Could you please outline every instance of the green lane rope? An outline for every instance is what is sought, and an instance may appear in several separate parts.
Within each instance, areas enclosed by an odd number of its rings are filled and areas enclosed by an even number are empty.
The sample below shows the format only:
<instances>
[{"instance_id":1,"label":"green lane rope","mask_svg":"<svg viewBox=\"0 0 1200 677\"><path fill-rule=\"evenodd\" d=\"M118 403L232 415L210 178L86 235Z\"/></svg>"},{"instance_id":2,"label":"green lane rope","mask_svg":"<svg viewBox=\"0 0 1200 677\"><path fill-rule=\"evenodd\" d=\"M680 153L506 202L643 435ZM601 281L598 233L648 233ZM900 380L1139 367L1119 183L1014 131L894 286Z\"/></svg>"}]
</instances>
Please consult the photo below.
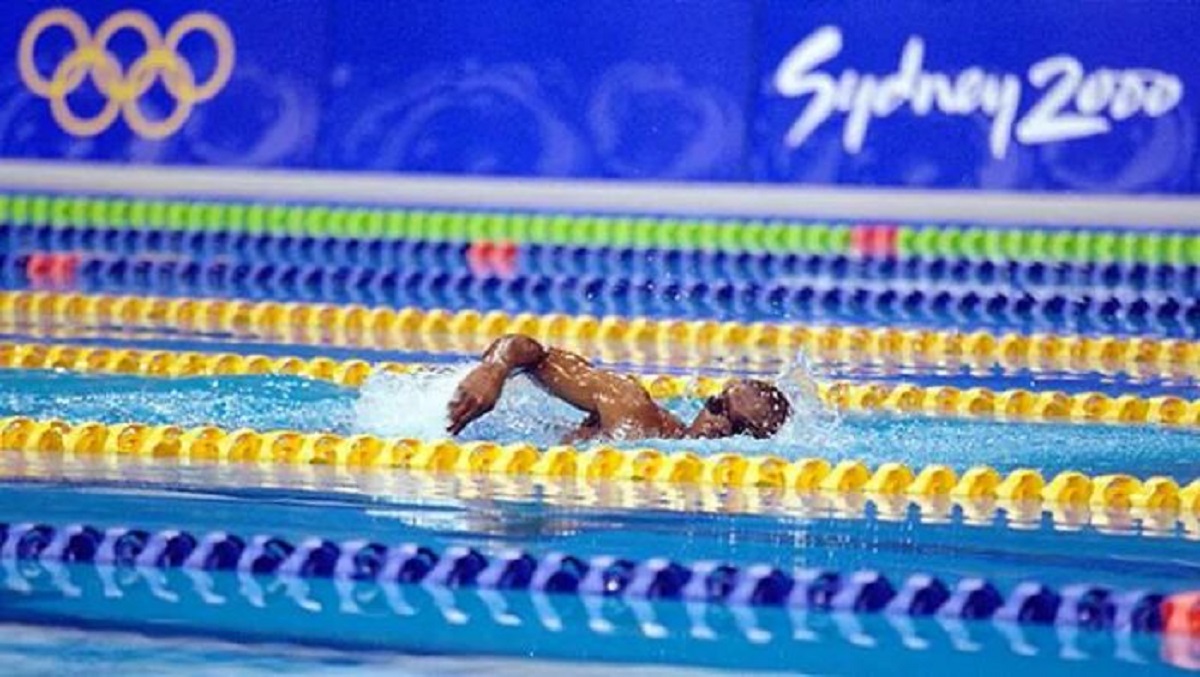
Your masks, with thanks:
<instances>
[{"instance_id":1,"label":"green lane rope","mask_svg":"<svg viewBox=\"0 0 1200 677\"><path fill-rule=\"evenodd\" d=\"M193 231L218 231L342 237L399 238L450 241L483 240L531 243L683 248L718 248L733 251L765 251L822 254L854 253L855 224L783 219L696 218L679 216L620 215L421 209L381 209L317 205L267 204L202 200L96 197L0 193L0 222L16 225L47 225L61 227L142 228ZM896 251L899 256L950 257L1087 262L1117 261L1147 263L1200 264L1200 235L1162 230L1139 232L1094 229L1004 228L926 224L896 227Z\"/></svg>"}]
</instances>

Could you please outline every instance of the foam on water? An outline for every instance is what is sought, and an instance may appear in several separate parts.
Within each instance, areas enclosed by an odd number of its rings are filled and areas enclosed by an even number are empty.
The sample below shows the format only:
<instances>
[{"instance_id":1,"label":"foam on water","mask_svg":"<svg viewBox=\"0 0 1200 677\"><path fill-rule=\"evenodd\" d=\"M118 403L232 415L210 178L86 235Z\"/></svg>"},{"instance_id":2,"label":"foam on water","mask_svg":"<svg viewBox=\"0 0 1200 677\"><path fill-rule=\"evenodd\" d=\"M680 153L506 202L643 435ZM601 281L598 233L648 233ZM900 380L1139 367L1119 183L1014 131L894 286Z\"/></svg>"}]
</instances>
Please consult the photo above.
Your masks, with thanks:
<instances>
[{"instance_id":1,"label":"foam on water","mask_svg":"<svg viewBox=\"0 0 1200 677\"><path fill-rule=\"evenodd\" d=\"M448 404L458 384L474 365L464 364L451 367L439 367L402 374L379 372L372 375L364 385L355 404L351 427L354 431L386 436L431 439L445 436ZM683 446L702 451L737 450L755 450L793 456L805 449L828 448L841 442L841 421L835 413L823 406L818 396L812 370L802 354L771 380L784 392L793 406L793 416L771 440L653 440L669 447ZM545 445L555 444L582 420L583 414L539 389L527 377L518 376L509 380L495 410L470 425L462 435L469 439L523 440ZM671 411L685 421L691 421L702 405L700 397L684 397L668 403ZM625 446L645 445L646 440L630 440Z\"/></svg>"},{"instance_id":2,"label":"foam on water","mask_svg":"<svg viewBox=\"0 0 1200 677\"><path fill-rule=\"evenodd\" d=\"M772 454L791 459L814 456L833 460L858 459L873 465L894 460L915 465L943 463L959 469L986 463L1002 470L1028 466L1048 472L1071 468L1092 472L1135 472L1144 467L1188 481L1200 474L1200 436L1195 431L1152 427L1022 423L892 416L886 414L843 416L824 406L817 395L816 382L824 375L810 366L801 354L771 379L787 396L796 413L772 439L762 440L744 437L710 440L632 440L615 443L624 447L650 447L710 454L732 451L747 454ZM446 410L455 388L472 364L399 375L382 373L372 376L355 402L351 428L359 432L427 439L445 437ZM510 379L495 410L473 423L463 433L462 438L508 442L527 441L543 446L555 444L583 418L581 413L541 391L523 376ZM667 407L682 420L690 421L703 405L700 396L693 395L668 401Z\"/></svg>"},{"instance_id":3,"label":"foam on water","mask_svg":"<svg viewBox=\"0 0 1200 677\"><path fill-rule=\"evenodd\" d=\"M458 384L475 365L465 364L457 366L434 367L404 374L376 372L364 384L355 403L352 427L354 431L384 436L429 439L446 437L448 406ZM526 440L542 444L553 444L582 418L578 411L541 391L527 377L517 376L509 380L495 410L471 424L462 435L468 439Z\"/></svg>"},{"instance_id":4,"label":"foam on water","mask_svg":"<svg viewBox=\"0 0 1200 677\"><path fill-rule=\"evenodd\" d=\"M445 436L446 408L458 381L469 369L464 366L456 368L437 367L404 374L377 371L370 376L361 388L353 410L352 429L356 432L392 437L433 438Z\"/></svg>"},{"instance_id":5,"label":"foam on water","mask_svg":"<svg viewBox=\"0 0 1200 677\"><path fill-rule=\"evenodd\" d=\"M224 427L246 427L258 429L345 430L351 418L352 392L325 381L286 376L263 375L245 376L197 376L166 379L104 374L87 374L42 370L0 370L0 415L39 418L60 418L75 422L90 421L113 423L136 421L154 424L171 424L186 427L212 424Z\"/></svg>"},{"instance_id":6,"label":"foam on water","mask_svg":"<svg viewBox=\"0 0 1200 677\"><path fill-rule=\"evenodd\" d=\"M446 438L446 407L457 384L471 365L465 364L402 375L376 374L360 392L318 380L287 376L227 376L166 379L116 375L86 375L50 371L0 370L0 415L112 423L131 421L187 426L214 425L225 428L288 429L307 431L361 432L428 439ZM1050 473L1069 468L1095 474L1119 472L1141 475L1167 474L1186 484L1200 476L1200 430L1157 426L1050 424L877 415L838 416L819 405L809 368L800 357L773 380L793 402L797 414L773 439L759 440L743 437L714 440L641 440L624 442L627 447L648 446L707 454L732 451L748 454L774 454L788 458L821 457L832 460L859 459L873 465L890 460L914 464L945 463L959 470L984 463L1002 470L1026 466ZM512 378L496 410L468 427L463 438L554 445L581 420L583 414L545 394L523 377ZM684 421L692 419L703 402L695 396L671 400L667 406Z\"/></svg>"},{"instance_id":7,"label":"foam on water","mask_svg":"<svg viewBox=\"0 0 1200 677\"><path fill-rule=\"evenodd\" d=\"M840 416L836 410L826 407L819 397L816 380L821 376L803 352L798 352L772 381L786 395L794 410L793 415L773 438L775 442L796 450L844 446L846 442Z\"/></svg>"}]
</instances>

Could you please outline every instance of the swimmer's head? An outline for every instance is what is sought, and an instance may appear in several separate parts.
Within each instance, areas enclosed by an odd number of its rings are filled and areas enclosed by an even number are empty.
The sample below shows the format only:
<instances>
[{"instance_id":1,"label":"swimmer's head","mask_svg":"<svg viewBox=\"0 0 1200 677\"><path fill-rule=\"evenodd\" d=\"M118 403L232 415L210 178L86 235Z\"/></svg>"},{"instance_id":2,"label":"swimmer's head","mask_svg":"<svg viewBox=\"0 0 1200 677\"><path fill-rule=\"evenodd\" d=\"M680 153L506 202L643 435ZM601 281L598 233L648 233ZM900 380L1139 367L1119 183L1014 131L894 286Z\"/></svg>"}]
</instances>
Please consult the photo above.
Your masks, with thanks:
<instances>
[{"instance_id":1,"label":"swimmer's head","mask_svg":"<svg viewBox=\"0 0 1200 677\"><path fill-rule=\"evenodd\" d=\"M764 381L754 380L735 380L727 384L720 393L707 399L703 408L689 427L689 433L694 437L717 438L745 434L761 439L770 437L778 431L792 414L792 407L784 394L774 385Z\"/></svg>"}]
</instances>

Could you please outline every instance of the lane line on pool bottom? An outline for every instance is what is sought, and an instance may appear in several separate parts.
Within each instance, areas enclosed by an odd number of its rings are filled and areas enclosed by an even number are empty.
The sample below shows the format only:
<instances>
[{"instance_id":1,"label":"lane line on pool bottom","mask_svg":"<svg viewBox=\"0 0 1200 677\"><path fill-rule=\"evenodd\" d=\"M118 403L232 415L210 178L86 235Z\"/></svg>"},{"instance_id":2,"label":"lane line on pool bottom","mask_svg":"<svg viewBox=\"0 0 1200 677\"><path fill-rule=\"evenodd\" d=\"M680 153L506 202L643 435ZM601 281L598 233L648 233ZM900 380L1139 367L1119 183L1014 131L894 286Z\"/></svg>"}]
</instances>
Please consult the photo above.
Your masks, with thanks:
<instances>
[{"instance_id":1,"label":"lane line on pool bottom","mask_svg":"<svg viewBox=\"0 0 1200 677\"><path fill-rule=\"evenodd\" d=\"M931 574L916 573L895 584L879 571L863 570L847 573L821 569L783 569L771 564L738 565L717 561L680 563L661 556L637 560L613 556L579 557L557 551L538 555L515 548L488 555L468 546L451 546L440 552L413 542L392 546L364 539L335 542L314 536L295 542L273 535L240 535L222 531L195 534L179 529L153 531L124 527L99 528L82 524L60 527L43 524L0 524L0 559L11 561L64 562L117 567L225 571L262 577L274 576L388 584L419 584L430 587L528 591L598 598L686 601L733 607L781 607L814 611L983 620L1029 625L1056 625L1111 632L1189 633L1188 619L1200 602L1187 592L1172 597L1146 590L1121 591L1085 582L1058 588L1036 581L1020 582L1007 591L984 578L967 578L948 583Z\"/></svg>"},{"instance_id":2,"label":"lane line on pool bottom","mask_svg":"<svg viewBox=\"0 0 1200 677\"><path fill-rule=\"evenodd\" d=\"M1191 401L1168 395L1145 398L1129 394L1114 397L1098 392L1069 393L1051 390L1032 391L1024 389L995 390L983 387L961 389L951 386L921 386L909 383L880 383L824 380L816 382L816 395L825 406L844 411L879 412L1025 421L1065 421L1143 423L1193 427L1200 426L1200 400ZM107 373L161 377L230 375L293 375L321 379L357 389L377 370L401 375L429 366L394 362L370 363L358 359L338 360L322 357L308 359L220 352L210 353L0 342L0 368L61 369L85 373ZM723 377L657 375L636 375L650 394L659 399L687 396L705 397L718 393L730 379Z\"/></svg>"},{"instance_id":3,"label":"lane line on pool bottom","mask_svg":"<svg viewBox=\"0 0 1200 677\"><path fill-rule=\"evenodd\" d=\"M0 448L26 452L108 457L120 461L143 457L185 459L190 462L309 464L360 469L394 469L447 474L534 476L558 479L609 480L758 488L795 493L860 493L882 496L954 497L999 500L1012 503L1039 502L1060 505L1086 505L1118 510L1134 510L1191 517L1200 514L1200 478L1183 487L1170 477L1156 476L1144 480L1125 474L1093 476L1069 470L1048 478L1034 469L1016 469L1004 475L989 466L974 466L959 474L948 466L935 464L916 469L902 463L882 463L873 469L860 461L846 460L835 463L817 457L790 461L779 456L724 453L703 456L687 451L666 452L651 448L621 449L603 445L582 451L568 445L540 449L528 443L457 442L452 440L387 439L365 434L346 436L285 430L262 432L246 429L228 431L209 426L186 429L171 425L79 423L13 417L0 419Z\"/></svg>"},{"instance_id":4,"label":"lane line on pool bottom","mask_svg":"<svg viewBox=\"0 0 1200 677\"><path fill-rule=\"evenodd\" d=\"M590 353L613 353L613 361L643 361L659 353L684 353L684 358L738 354L749 362L791 360L801 351L818 359L864 366L955 366L1076 372L1089 370L1113 374L1180 376L1200 376L1200 342L1163 338L1007 333L854 326L824 326L755 322L579 316L488 311L374 307L340 304L101 295L42 291L4 291L0 293L0 322L10 326L55 324L64 327L117 327L226 335L257 340L278 340L303 344L443 351L450 348L476 353L492 338L508 333L524 333Z\"/></svg>"}]
</instances>

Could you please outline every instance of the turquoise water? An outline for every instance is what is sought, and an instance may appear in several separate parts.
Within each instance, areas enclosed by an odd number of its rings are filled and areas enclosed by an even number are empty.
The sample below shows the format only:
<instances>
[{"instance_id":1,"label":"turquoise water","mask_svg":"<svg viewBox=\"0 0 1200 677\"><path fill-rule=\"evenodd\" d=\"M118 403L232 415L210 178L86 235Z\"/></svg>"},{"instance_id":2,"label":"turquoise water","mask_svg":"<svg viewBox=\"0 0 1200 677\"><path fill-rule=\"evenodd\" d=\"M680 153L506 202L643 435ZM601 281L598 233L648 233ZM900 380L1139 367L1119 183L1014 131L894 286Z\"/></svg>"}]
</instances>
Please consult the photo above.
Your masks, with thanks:
<instances>
[{"instance_id":1,"label":"turquoise water","mask_svg":"<svg viewBox=\"0 0 1200 677\"><path fill-rule=\"evenodd\" d=\"M63 483L6 479L0 463L0 512L9 523L42 522L53 525L81 523L103 528L122 526L150 530L181 529L197 533L224 531L244 536L270 534L296 542L313 535L339 542L365 537L384 543L418 542L438 549L465 544L492 551L513 546L539 555L558 550L580 556L614 555L639 560L658 555L684 562L707 560L766 563L780 568L823 567L844 571L873 567L898 581L914 572L927 572L950 580L981 575L1003 587L1031 577L1058 586L1084 581L1121 589L1152 588L1177 592L1200 580L1200 557L1194 541L1171 534L1153 537L1086 526L1067 529L1040 522L1015 528L1002 518L976 524L957 512L938 522L910 514L884 520L867 511L853 520L830 512L801 515L794 510L768 514L698 507L684 512L650 505L568 501L530 491L526 493L469 492L455 482L398 481L375 493L335 491L283 481L272 487L217 486L212 468L194 470L186 479L170 475L171 463L146 467L138 479L97 480L81 472Z\"/></svg>"},{"instance_id":2,"label":"turquoise water","mask_svg":"<svg viewBox=\"0 0 1200 677\"><path fill-rule=\"evenodd\" d=\"M189 674L201 664L241 672L393 671L397 674L537 674L543 672L655 674L652 665L748 671L867 674L884 665L913 674L1009 674L1020 669L1065 669L1064 660L1096 674L1118 674L1133 667L1151 674L1170 669L1158 636L1098 634L1058 628L865 616L807 615L780 610L478 591L263 577L236 574L4 563L0 568L0 623L19 623L18 630L0 638L0 659L10 652L17 665L60 667L75 660L100 669L139 668L158 674ZM985 575L1003 589L1030 578L1059 586L1081 581L1123 589L1186 590L1200 580L1200 559L1194 542L1174 535L1151 537L1084 527L1063 530L1046 522L1017 529L1002 520L974 525L958 513L936 524L909 515L900 519L858 518L689 510L563 501L518 487L502 492L470 492L461 478L391 475L371 481L317 468L293 475L237 468L149 462L101 480L93 467L55 458L32 472L30 458L0 454L0 513L7 521L185 530L277 535L295 541L311 535L337 541L366 537L383 543L417 542L434 546L468 545L486 552L517 546L538 555L552 551L643 558L653 554L686 562L704 559L851 570L874 567L897 581L911 572L928 572L949 581ZM61 651L59 662L42 653L73 636L63 628L99 629L107 633Z\"/></svg>"},{"instance_id":3,"label":"turquoise water","mask_svg":"<svg viewBox=\"0 0 1200 677\"><path fill-rule=\"evenodd\" d=\"M419 374L375 375L361 391L321 381L284 376L236 376L169 379L43 371L0 370L0 414L110 422L138 421L189 426L211 424L229 428L332 430L343 433L367 432L389 436L427 438L443 437L445 406L466 366L449 366ZM1023 423L920 417L866 416L837 417L810 405L774 439L770 440L650 441L654 447L691 449L706 453L734 450L746 453L777 453L789 457L819 456L836 459L855 458L872 463L900 461L915 465L943 463L959 469L986 463L1003 471L1025 466L1051 473L1071 468L1091 474L1122 472L1143 476L1169 475L1184 483L1200 476L1200 433L1190 430L1135 426ZM555 444L579 419L578 413L520 380L510 383L497 411L468 428L464 437ZM697 400L677 400L672 406L685 418L695 414Z\"/></svg>"},{"instance_id":4,"label":"turquoise water","mask_svg":"<svg viewBox=\"0 0 1200 677\"><path fill-rule=\"evenodd\" d=\"M20 667L33 663L56 675L67 659L104 669L144 669L153 674L220 674L252 672L484 675L630 675L689 674L700 669L722 669L739 674L879 674L883 665L887 674L956 675L1009 675L1022 671L1086 671L1093 675L1170 673L1170 660L1193 649L1190 645L1165 651L1156 639L1142 636L1102 637L1041 627L1023 628L988 625L943 625L934 620L840 617L805 618L779 611L695 609L682 604L655 604L630 608L617 601L596 609L575 598L535 598L525 595L450 592L444 596L421 588L405 591L399 612L387 592L366 588L342 592L326 581L254 602L238 594L246 585L227 574L196 579L171 571L158 591L178 594L174 602L155 596L141 580L122 585L120 605L104 599L98 572L73 566L63 573L82 593L66 598L35 568L30 592L40 597L35 603L19 604L26 632L0 641L0 660L10 651L17 660L5 663L21 675ZM135 633L115 636L111 629L61 649L42 635L22 646L31 622L53 624L63 615L86 618L89 625ZM188 633L208 633L224 641L195 641ZM57 648L59 660L29 661ZM337 645L333 648L294 648L317 642ZM282 640L293 645L286 652L275 646ZM103 648L85 649L103 641Z\"/></svg>"},{"instance_id":5,"label":"turquoise water","mask_svg":"<svg viewBox=\"0 0 1200 677\"><path fill-rule=\"evenodd\" d=\"M1010 675L1019 670L1110 675L1171 673L1200 649L1182 638L876 616L806 615L795 611L366 584L179 571L161 572L0 560L0 663L8 674L145 671L151 674L574 674L578 675L777 672L820 674L898 673ZM0 452L0 522L81 525L307 538L470 546L489 553L515 546L537 555L559 550L580 556L666 557L682 562L706 560L883 572L895 582L920 571L949 581L984 576L1004 590L1029 579L1060 586L1083 582L1124 590L1186 591L1200 586L1200 550L1195 529L1174 524L1106 523L1096 514L1068 524L1057 514L931 512L822 498L814 504L747 490L606 483L541 484L525 478L445 477L389 472L353 473L335 468L195 465L143 459L122 464ZM253 352L398 358L443 364L413 375L374 375L362 390L297 377L237 376L169 379L0 369L0 414L85 420L342 432L425 438L443 437L445 404L466 367L463 356L336 352L313 348L256 346ZM889 416L838 416L815 405L805 371L793 368L780 382L798 404L799 415L773 440L653 441L636 443L708 453L726 451L929 464L1105 473L1168 474L1185 483L1200 475L1200 432L1159 427L1021 423ZM1091 376L944 371L892 374L822 366L821 377L898 378L920 382L1189 395L1194 384ZM514 380L496 411L467 430L467 438L554 444L580 417L523 380ZM696 397L670 403L686 419L700 406ZM216 347L192 342L175 348Z\"/></svg>"}]
</instances>

